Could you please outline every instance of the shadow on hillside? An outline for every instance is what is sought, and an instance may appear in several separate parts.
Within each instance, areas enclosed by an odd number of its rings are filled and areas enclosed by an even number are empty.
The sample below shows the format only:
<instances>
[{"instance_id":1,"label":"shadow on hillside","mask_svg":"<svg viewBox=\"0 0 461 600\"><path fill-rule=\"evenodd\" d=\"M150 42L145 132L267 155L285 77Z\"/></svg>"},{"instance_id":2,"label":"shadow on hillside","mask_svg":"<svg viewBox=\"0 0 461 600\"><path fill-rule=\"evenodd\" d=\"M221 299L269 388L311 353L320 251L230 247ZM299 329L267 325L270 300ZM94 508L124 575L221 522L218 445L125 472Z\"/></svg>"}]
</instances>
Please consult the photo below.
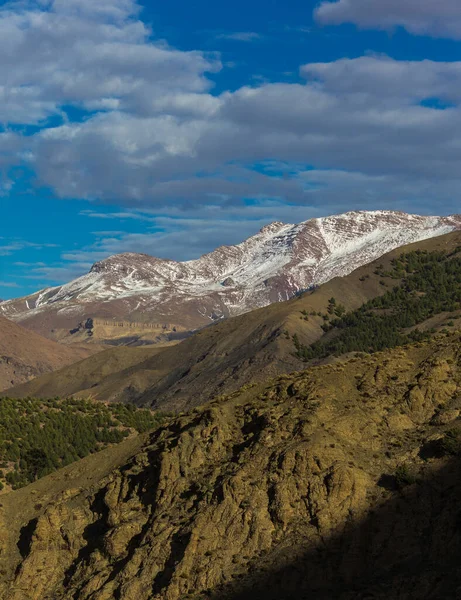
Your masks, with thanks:
<instances>
[{"instance_id":1,"label":"shadow on hillside","mask_svg":"<svg viewBox=\"0 0 461 600\"><path fill-rule=\"evenodd\" d=\"M293 539L291 547L275 549L268 557L262 557L252 571L238 581L214 591L210 597L214 600L442 600L461 599L461 457L452 460L432 476L399 492L390 492L389 500L372 512L361 523L350 523L343 532L319 546L307 549L298 546Z\"/></svg>"}]
</instances>

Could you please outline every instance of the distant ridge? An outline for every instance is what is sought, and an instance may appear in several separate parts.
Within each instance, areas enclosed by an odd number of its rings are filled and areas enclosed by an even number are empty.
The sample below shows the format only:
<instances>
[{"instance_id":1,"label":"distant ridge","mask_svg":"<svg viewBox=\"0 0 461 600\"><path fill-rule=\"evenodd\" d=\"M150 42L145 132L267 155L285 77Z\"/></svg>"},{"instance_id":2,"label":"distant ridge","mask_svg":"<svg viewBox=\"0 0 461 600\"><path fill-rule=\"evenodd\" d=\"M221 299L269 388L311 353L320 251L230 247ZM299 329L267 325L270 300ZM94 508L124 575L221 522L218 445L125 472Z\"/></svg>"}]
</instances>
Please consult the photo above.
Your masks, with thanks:
<instances>
[{"instance_id":1,"label":"distant ridge","mask_svg":"<svg viewBox=\"0 0 461 600\"><path fill-rule=\"evenodd\" d=\"M31 379L85 358L97 351L99 347L88 345L84 347L70 346L63 346L27 330L3 317L0 317L0 392L14 385L25 383Z\"/></svg>"},{"instance_id":2,"label":"distant ridge","mask_svg":"<svg viewBox=\"0 0 461 600\"><path fill-rule=\"evenodd\" d=\"M394 249L407 244L442 235L461 228L461 215L444 217L422 216L390 211L354 211L340 215L312 219L295 225L275 222L264 227L255 235L235 246L223 246L197 260L179 262L151 257L145 254L127 253L112 256L93 265L89 273L63 286L45 289L29 296L5 302L0 305L0 313L52 339L108 341L119 333L122 339L128 333L92 328L89 319L159 324L158 331L151 333L148 341L169 341L180 331L184 334L230 316L235 316L272 303L290 299L299 291L344 275ZM130 332L131 344L137 336Z\"/></svg>"}]
</instances>

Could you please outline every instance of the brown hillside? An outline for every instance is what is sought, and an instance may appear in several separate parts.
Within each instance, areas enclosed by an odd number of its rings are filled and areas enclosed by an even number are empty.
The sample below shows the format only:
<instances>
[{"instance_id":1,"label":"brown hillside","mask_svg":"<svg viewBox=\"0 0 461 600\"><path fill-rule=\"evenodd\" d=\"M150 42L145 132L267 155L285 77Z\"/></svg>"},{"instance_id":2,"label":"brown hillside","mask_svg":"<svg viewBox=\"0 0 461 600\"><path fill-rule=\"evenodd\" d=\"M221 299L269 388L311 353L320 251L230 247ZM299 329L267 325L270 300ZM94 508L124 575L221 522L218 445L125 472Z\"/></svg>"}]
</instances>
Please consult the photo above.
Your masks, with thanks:
<instances>
[{"instance_id":1,"label":"brown hillside","mask_svg":"<svg viewBox=\"0 0 461 600\"><path fill-rule=\"evenodd\" d=\"M0 316L0 390L6 390L12 386L20 384L45 373L59 369L74 362L81 360L100 350L99 346L77 346L67 347L51 341Z\"/></svg>"},{"instance_id":2,"label":"brown hillside","mask_svg":"<svg viewBox=\"0 0 461 600\"><path fill-rule=\"evenodd\" d=\"M3 496L0 508L0 597L9 600L203 600L281 600L302 599L449 600L459 598L461 537L459 501L461 490L461 332L411 346L351 360L343 364L320 366L216 400L206 407L173 419L142 442L142 437L97 454L18 491Z\"/></svg>"},{"instance_id":3,"label":"brown hillside","mask_svg":"<svg viewBox=\"0 0 461 600\"><path fill-rule=\"evenodd\" d=\"M15 398L30 396L39 398L58 397L63 398L78 394L84 397L97 397L94 392L102 381L119 380L120 374L125 370L133 368L164 350L164 347L116 347L107 349L106 347L95 356L81 360L59 370L45 374L27 383L8 390L8 395Z\"/></svg>"},{"instance_id":4,"label":"brown hillside","mask_svg":"<svg viewBox=\"0 0 461 600\"><path fill-rule=\"evenodd\" d=\"M94 369L93 359L66 368L13 389L10 393L16 397L32 396L43 397L77 394L103 400L134 402L168 410L179 410L200 404L219 394L234 391L246 383L262 381L279 374L304 368L304 364L293 356L294 349L290 334L297 333L302 344L311 344L323 334L321 317L311 317L307 322L302 319L301 311L325 311L329 298L334 296L349 309L357 308L366 301L384 292L396 283L393 279L382 283L383 278L374 273L377 264L383 264L386 269L393 258L405 251L417 249L436 250L451 250L461 244L461 233L457 232L398 249L343 278L337 278L317 289L289 302L279 303L223 322L203 330L176 346L160 351L146 348L134 356L128 348L120 354L122 358L117 363L120 370L113 368L107 376L102 377L98 369Z\"/></svg>"}]
</instances>

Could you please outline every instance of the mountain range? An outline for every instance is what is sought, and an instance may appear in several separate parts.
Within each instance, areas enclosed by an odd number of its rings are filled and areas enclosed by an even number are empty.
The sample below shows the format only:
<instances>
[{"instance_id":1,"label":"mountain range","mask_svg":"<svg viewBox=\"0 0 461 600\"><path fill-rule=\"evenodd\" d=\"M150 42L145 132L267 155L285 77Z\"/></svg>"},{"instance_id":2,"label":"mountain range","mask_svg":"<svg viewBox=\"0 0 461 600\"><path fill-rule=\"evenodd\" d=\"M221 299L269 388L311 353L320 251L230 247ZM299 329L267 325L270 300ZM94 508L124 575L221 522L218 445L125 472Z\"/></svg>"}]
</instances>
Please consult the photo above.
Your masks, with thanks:
<instances>
[{"instance_id":1,"label":"mountain range","mask_svg":"<svg viewBox=\"0 0 461 600\"><path fill-rule=\"evenodd\" d=\"M195 260L179 262L133 253L117 254L94 264L89 273L65 285L44 289L32 295L0 303L0 314L52 339L68 343L87 341L120 344L164 343L181 339L193 331L221 320L291 298L301 291L344 275L394 249L413 242L442 235L461 227L461 216L428 217L390 211L353 212L340 215L313 219L295 225L276 222L264 227L255 235L235 246L223 246Z\"/></svg>"},{"instance_id":2,"label":"mountain range","mask_svg":"<svg viewBox=\"0 0 461 600\"><path fill-rule=\"evenodd\" d=\"M176 346L115 347L9 390L1 405L5 421L0 436L0 455L3 482L0 488L0 597L9 600L287 600L299 599L457 600L461 587L459 560L461 549L459 498L461 491L461 230L394 249L343 277L336 277L285 302L278 302L203 328ZM117 400L155 408L152 429L134 428L139 411L125 404L100 405ZM126 435L101 434L100 428L119 430L125 422ZM19 468L29 486L11 478ZM69 462L61 459L71 450L81 452ZM108 447L97 452L98 440L106 440ZM30 333L9 321L11 328Z\"/></svg>"},{"instance_id":3,"label":"mountain range","mask_svg":"<svg viewBox=\"0 0 461 600\"><path fill-rule=\"evenodd\" d=\"M461 247L461 230L398 248L344 277L337 277L324 284L289 301L278 303L225 320L197 332L176 346L164 348L148 346L142 348L116 347L13 388L8 392L14 397L65 397L76 395L84 398L89 397L102 401L118 401L153 407L165 411L182 411L198 406L219 395L232 393L245 385L305 368L304 363L296 355L293 336L302 344L308 346L323 338L330 338L334 332L325 333L323 329L331 298L335 298L349 311L354 311L367 302L383 295L402 283L402 277L390 276L393 261L399 259L403 252L452 253ZM419 327L441 329L448 320L461 326L461 311L455 309L452 314L444 312L428 319L423 317Z\"/></svg>"}]
</instances>

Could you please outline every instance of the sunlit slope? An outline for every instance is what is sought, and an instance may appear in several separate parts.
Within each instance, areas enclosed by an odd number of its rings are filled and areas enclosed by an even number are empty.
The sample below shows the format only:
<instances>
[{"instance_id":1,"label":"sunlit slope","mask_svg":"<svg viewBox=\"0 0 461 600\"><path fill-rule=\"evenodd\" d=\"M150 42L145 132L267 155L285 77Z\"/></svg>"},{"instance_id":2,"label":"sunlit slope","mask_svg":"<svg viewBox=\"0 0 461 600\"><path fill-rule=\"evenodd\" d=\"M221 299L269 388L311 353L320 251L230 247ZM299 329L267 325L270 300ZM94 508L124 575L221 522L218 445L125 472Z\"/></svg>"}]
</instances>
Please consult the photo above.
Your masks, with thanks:
<instances>
[{"instance_id":1,"label":"sunlit slope","mask_svg":"<svg viewBox=\"0 0 461 600\"><path fill-rule=\"evenodd\" d=\"M285 600L303 598L355 600L359 598L433 600L437 598L456 599L461 584L459 515L461 431L461 338L455 332L413 345L292 374L213 401L207 406L166 422L147 438L131 441L92 456L23 489L3 496L0 508L0 596L6 600L109 600L174 600L211 598L215 600Z\"/></svg>"},{"instance_id":2,"label":"sunlit slope","mask_svg":"<svg viewBox=\"0 0 461 600\"><path fill-rule=\"evenodd\" d=\"M322 326L325 322L322 316L304 316L314 312L324 314L328 311L329 300L333 297L349 311L357 308L369 300L383 294L397 284L397 280L383 277L382 272L391 268L391 261L402 253L417 249L431 251L452 251L461 244L461 233L455 233L417 243L394 251L343 278L336 278L317 289L291 301L277 304L225 321L201 331L178 345L154 354L148 348L119 370L113 370L105 379L93 372L92 360L82 362L78 367L82 374L78 374L71 368L15 388L12 393L18 396L31 395L38 396L67 395L71 391L103 400L127 401L175 410L180 410L203 403L216 395L234 390L245 384L302 368L304 363L294 354L293 334L297 336L300 343L308 346L324 336ZM435 327L443 325L444 315L439 322L435 319Z\"/></svg>"}]
</instances>

